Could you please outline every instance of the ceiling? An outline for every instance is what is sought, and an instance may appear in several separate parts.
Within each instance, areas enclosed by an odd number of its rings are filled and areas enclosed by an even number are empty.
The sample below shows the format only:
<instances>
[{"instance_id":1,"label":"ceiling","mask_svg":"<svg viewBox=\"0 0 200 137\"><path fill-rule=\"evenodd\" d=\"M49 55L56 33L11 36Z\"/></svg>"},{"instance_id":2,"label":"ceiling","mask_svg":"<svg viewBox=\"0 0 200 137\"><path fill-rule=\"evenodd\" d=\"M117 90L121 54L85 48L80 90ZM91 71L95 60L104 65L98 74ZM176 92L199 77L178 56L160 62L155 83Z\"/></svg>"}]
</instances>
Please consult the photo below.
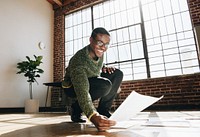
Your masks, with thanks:
<instances>
[{"instance_id":1,"label":"ceiling","mask_svg":"<svg viewBox=\"0 0 200 137\"><path fill-rule=\"evenodd\" d=\"M54 6L52 7L61 7L67 5L76 1L78 0L46 0Z\"/></svg>"}]
</instances>

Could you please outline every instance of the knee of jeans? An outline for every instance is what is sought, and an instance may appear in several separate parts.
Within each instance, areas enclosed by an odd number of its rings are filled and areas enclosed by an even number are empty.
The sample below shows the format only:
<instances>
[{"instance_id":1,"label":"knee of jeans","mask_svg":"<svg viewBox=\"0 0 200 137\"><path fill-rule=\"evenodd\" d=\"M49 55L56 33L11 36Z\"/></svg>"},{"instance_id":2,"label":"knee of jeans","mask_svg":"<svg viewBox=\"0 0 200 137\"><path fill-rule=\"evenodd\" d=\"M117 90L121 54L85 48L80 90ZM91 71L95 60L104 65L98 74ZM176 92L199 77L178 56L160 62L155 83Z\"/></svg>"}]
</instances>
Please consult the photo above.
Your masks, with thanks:
<instances>
[{"instance_id":1,"label":"knee of jeans","mask_svg":"<svg viewBox=\"0 0 200 137\"><path fill-rule=\"evenodd\" d=\"M103 88L104 90L102 92L103 95L107 95L110 91L112 87L112 84L110 80L107 80L103 83L105 84L101 86L105 87Z\"/></svg>"}]
</instances>

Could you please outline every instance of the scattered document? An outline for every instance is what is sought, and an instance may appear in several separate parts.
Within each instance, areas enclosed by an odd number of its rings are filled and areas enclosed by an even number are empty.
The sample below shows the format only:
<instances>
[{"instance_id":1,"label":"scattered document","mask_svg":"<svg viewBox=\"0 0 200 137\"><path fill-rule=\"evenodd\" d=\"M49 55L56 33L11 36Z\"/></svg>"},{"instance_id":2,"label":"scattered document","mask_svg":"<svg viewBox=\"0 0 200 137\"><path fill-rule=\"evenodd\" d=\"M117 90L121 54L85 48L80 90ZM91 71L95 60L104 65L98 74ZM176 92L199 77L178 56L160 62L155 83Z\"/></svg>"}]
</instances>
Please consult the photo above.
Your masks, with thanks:
<instances>
[{"instance_id":1,"label":"scattered document","mask_svg":"<svg viewBox=\"0 0 200 137\"><path fill-rule=\"evenodd\" d=\"M135 115L151 105L159 100L163 98L163 96L159 97L160 98L148 96L144 95L142 95L134 91L132 91L132 92L124 101L117 109L112 115L109 119L114 120L117 122L124 121L128 121L135 116Z\"/></svg>"},{"instance_id":2,"label":"scattered document","mask_svg":"<svg viewBox=\"0 0 200 137\"><path fill-rule=\"evenodd\" d=\"M131 120L127 121L120 121L116 123L117 124L111 127L113 129L126 129L132 127L130 128L135 127L136 127L140 125L145 124L145 122L143 121L138 121Z\"/></svg>"},{"instance_id":3,"label":"scattered document","mask_svg":"<svg viewBox=\"0 0 200 137\"><path fill-rule=\"evenodd\" d=\"M164 127L190 127L190 122L188 121L157 121L151 122L153 121L149 121L146 123L141 125L145 126L149 126Z\"/></svg>"}]
</instances>

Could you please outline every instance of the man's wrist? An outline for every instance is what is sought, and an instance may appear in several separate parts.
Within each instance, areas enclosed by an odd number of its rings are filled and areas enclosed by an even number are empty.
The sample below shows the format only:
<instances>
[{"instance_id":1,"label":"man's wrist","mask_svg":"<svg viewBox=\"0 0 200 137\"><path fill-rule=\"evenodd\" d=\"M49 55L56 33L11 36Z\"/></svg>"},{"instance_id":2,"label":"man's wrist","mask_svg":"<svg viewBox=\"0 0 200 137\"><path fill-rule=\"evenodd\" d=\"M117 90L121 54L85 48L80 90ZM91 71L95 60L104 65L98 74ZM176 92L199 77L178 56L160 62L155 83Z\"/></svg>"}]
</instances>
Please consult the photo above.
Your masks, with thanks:
<instances>
[{"instance_id":1,"label":"man's wrist","mask_svg":"<svg viewBox=\"0 0 200 137\"><path fill-rule=\"evenodd\" d=\"M91 121L91 119L94 115L98 115L99 113L95 111L88 117L89 121Z\"/></svg>"}]
</instances>

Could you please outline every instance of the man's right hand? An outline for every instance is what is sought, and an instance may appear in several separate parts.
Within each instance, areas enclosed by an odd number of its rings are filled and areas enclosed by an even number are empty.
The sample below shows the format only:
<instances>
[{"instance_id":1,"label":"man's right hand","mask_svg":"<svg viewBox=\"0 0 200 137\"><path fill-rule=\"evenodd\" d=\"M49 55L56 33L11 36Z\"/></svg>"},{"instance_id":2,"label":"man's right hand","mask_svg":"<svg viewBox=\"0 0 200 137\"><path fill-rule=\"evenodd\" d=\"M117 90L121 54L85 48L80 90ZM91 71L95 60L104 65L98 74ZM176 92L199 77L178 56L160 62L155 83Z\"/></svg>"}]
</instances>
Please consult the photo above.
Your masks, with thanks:
<instances>
[{"instance_id":1,"label":"man's right hand","mask_svg":"<svg viewBox=\"0 0 200 137\"><path fill-rule=\"evenodd\" d=\"M90 120L95 126L98 130L99 131L105 131L109 129L110 129L110 127L115 125L117 123L115 121L111 120L110 120L105 116L101 115L97 113L98 114L94 114L91 118Z\"/></svg>"}]
</instances>

